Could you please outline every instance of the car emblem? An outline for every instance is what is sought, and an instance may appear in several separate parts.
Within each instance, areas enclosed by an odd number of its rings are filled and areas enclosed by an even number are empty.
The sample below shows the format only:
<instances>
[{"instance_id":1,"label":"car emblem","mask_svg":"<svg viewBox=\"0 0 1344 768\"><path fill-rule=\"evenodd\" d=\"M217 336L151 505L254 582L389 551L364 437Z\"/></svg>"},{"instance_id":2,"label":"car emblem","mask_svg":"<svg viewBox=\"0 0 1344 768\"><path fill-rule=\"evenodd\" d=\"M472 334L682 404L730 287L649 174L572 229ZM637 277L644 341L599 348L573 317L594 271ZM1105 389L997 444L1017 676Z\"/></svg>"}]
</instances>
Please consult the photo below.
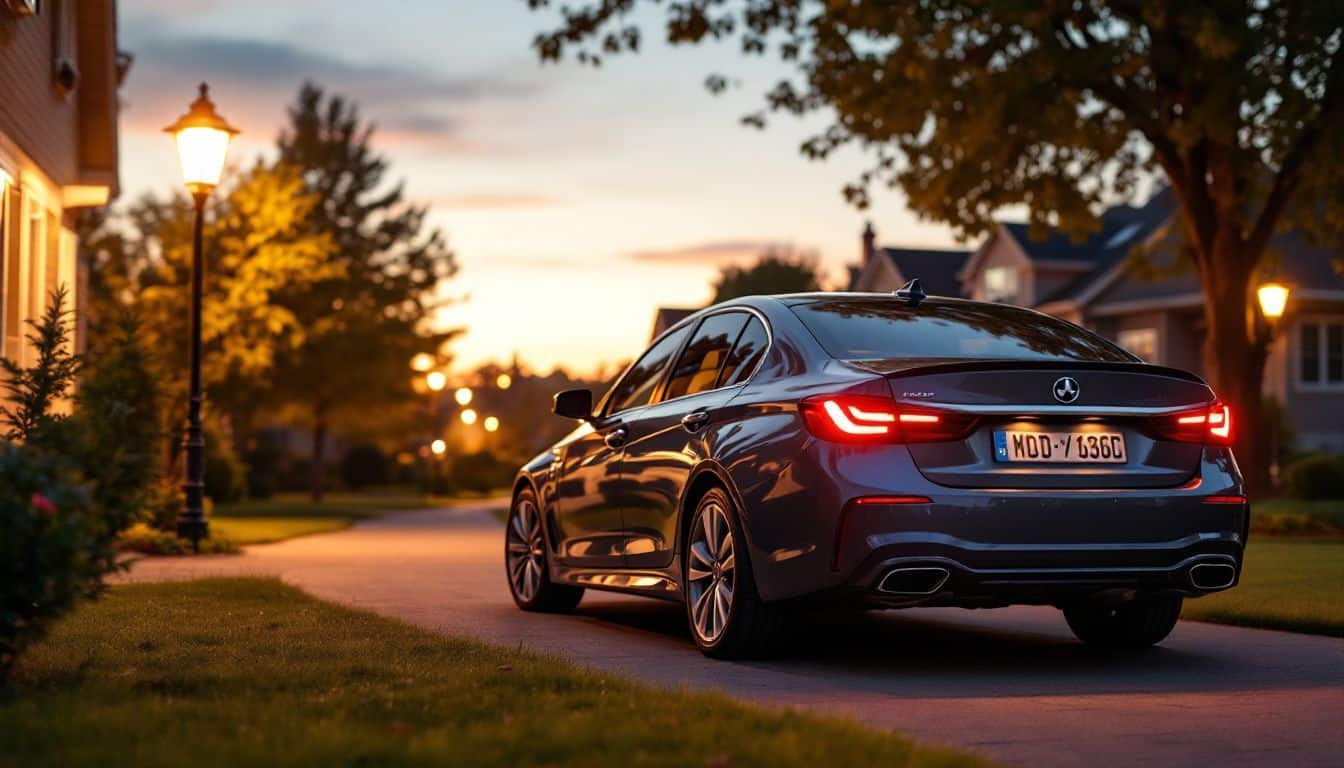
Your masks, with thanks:
<instances>
[{"instance_id":1,"label":"car emblem","mask_svg":"<svg viewBox=\"0 0 1344 768\"><path fill-rule=\"evenodd\" d=\"M1071 377L1061 377L1054 382L1053 389L1053 394L1056 400L1062 403L1072 403L1078 399L1080 392L1080 388L1076 380Z\"/></svg>"}]
</instances>

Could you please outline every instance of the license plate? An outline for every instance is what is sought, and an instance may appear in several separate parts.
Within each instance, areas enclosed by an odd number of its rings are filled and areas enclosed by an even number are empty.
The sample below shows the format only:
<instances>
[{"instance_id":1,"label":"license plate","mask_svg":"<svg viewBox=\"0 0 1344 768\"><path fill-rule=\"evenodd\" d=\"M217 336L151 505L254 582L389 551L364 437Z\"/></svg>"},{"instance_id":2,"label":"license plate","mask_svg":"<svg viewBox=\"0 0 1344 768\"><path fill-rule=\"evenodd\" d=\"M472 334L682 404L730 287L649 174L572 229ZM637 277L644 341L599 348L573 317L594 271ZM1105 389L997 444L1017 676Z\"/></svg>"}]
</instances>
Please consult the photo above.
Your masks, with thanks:
<instances>
[{"instance_id":1,"label":"license plate","mask_svg":"<svg viewBox=\"0 0 1344 768\"><path fill-rule=\"evenodd\" d=\"M1125 463L1127 459L1123 434L1110 432L1029 432L1009 430L994 432L995 460L1007 462L1080 463Z\"/></svg>"}]
</instances>

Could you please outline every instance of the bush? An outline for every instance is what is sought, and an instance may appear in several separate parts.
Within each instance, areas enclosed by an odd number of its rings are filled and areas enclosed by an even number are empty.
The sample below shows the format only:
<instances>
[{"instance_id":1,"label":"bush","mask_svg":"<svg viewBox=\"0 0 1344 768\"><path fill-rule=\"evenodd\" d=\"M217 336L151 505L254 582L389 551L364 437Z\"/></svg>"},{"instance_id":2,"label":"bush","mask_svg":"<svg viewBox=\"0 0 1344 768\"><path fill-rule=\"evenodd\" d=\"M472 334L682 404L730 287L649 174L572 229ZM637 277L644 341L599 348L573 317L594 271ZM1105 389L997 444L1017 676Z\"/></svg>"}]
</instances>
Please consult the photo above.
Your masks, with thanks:
<instances>
[{"instance_id":1,"label":"bush","mask_svg":"<svg viewBox=\"0 0 1344 768\"><path fill-rule=\"evenodd\" d=\"M99 523L87 492L69 466L58 457L0 441L0 679L4 676L19 653L42 633L51 621L72 608L77 600L95 595L101 588L101 577L115 554L100 547Z\"/></svg>"},{"instance_id":2,"label":"bush","mask_svg":"<svg viewBox=\"0 0 1344 768\"><path fill-rule=\"evenodd\" d=\"M177 537L173 532L157 529L145 524L137 524L122 532L118 539L119 548L124 551L150 555L187 555L193 552L191 540ZM199 543L201 554L231 554L239 551L239 547L228 539L212 535Z\"/></svg>"},{"instance_id":3,"label":"bush","mask_svg":"<svg viewBox=\"0 0 1344 768\"><path fill-rule=\"evenodd\" d=\"M243 459L247 469L247 494L249 498L264 499L273 496L280 487L280 475L284 468L286 453L281 439L272 430L262 430L256 434L244 455Z\"/></svg>"},{"instance_id":4,"label":"bush","mask_svg":"<svg viewBox=\"0 0 1344 768\"><path fill-rule=\"evenodd\" d=\"M1285 491L1289 496L1306 500L1329 499L1344 499L1344 456L1324 454L1316 454L1301 458L1289 465L1284 474L1283 482Z\"/></svg>"},{"instance_id":5,"label":"bush","mask_svg":"<svg viewBox=\"0 0 1344 768\"><path fill-rule=\"evenodd\" d=\"M451 479L453 487L467 490L480 492L509 487L514 477L517 467L487 451L459 456L453 463Z\"/></svg>"},{"instance_id":6,"label":"bush","mask_svg":"<svg viewBox=\"0 0 1344 768\"><path fill-rule=\"evenodd\" d=\"M205 464L205 491L207 496L216 503L229 503L238 501L245 497L247 486L247 468L239 458L230 440L217 430L209 429L206 435Z\"/></svg>"},{"instance_id":7,"label":"bush","mask_svg":"<svg viewBox=\"0 0 1344 768\"><path fill-rule=\"evenodd\" d=\"M74 416L61 415L55 406L64 400L82 363L72 352L64 288L55 291L40 321L31 323L27 339L35 354L35 363L27 368L10 359L0 359L8 405L0 408L0 423L6 440L0 442L0 677L7 672L20 652L45 630L50 621L71 609L77 600L99 594L103 575L121 567L117 560L117 535L140 514L153 486L154 385L133 319L127 317L92 361L84 389L75 400Z\"/></svg>"},{"instance_id":8,"label":"bush","mask_svg":"<svg viewBox=\"0 0 1344 768\"><path fill-rule=\"evenodd\" d=\"M357 444L349 449L340 462L339 473L341 481L349 490L359 490L368 486L386 485L389 480L389 470L387 460L377 446L370 444Z\"/></svg>"}]
</instances>

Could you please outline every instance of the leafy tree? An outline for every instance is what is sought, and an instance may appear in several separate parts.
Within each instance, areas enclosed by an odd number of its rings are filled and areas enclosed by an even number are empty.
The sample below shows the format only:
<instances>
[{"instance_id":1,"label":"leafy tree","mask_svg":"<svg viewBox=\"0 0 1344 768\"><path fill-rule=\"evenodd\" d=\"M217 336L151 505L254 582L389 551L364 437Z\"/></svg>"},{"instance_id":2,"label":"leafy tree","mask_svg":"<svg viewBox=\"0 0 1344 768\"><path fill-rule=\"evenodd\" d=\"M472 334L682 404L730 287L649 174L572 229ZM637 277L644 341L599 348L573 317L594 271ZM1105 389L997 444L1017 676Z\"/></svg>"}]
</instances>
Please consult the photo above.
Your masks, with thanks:
<instances>
[{"instance_id":1,"label":"leafy tree","mask_svg":"<svg viewBox=\"0 0 1344 768\"><path fill-rule=\"evenodd\" d=\"M210 204L204 233L206 273L203 313L203 372L207 393L207 418L218 422L222 413L242 428L256 409L275 406L269 396L276 355L305 341L308 321L281 298L308 283L333 278L343 267L329 257L335 245L330 235L306 229L307 215L319 203L294 166L258 162L217 193ZM164 479L177 477L181 420L187 411L186 350L193 209L184 194L163 199L148 194L122 211L92 214L80 221L80 239L90 259L90 347L97 350L108 336L118 334L117 316L134 307L145 347L153 352L153 369L161 385L159 430L163 440Z\"/></svg>"},{"instance_id":2,"label":"leafy tree","mask_svg":"<svg viewBox=\"0 0 1344 768\"><path fill-rule=\"evenodd\" d=\"M326 471L326 436L334 424L357 423L386 408L399 407L414 399L407 362L419 352L437 353L453 334L431 329L435 312L444 302L436 292L440 282L456 273L456 262L440 231L426 227L427 208L405 202L401 184L384 184L389 161L372 148L373 126L363 121L356 106L339 96L328 96L316 85L305 84L289 112L289 123L277 142L281 161L301 170L307 191L321 202L304 216L305 231L330 236L336 245L327 262L337 267L336 274L286 292L285 305L305 320L305 342L283 353L276 382L290 402L304 406L313 434L312 496L320 500Z\"/></svg>"},{"instance_id":3,"label":"leafy tree","mask_svg":"<svg viewBox=\"0 0 1344 768\"><path fill-rule=\"evenodd\" d=\"M723 268L714 285L714 303L742 296L805 292L820 290L820 282L815 256L780 250L771 250L761 254L755 263L747 267L731 265Z\"/></svg>"},{"instance_id":4,"label":"leafy tree","mask_svg":"<svg viewBox=\"0 0 1344 768\"><path fill-rule=\"evenodd\" d=\"M1012 2L1008 0L853 0L695 0L665 4L666 36L673 45L737 38L745 55L777 54L795 73L765 94L765 108L745 120L763 126L767 111L801 114L824 109L831 124L802 145L803 154L820 159L851 143L873 152L873 166L845 191L852 201L864 205L871 182L902 188L913 210L969 236L988 231L995 213L1006 206L1023 205L1036 229L1054 225L1076 235L1096 228L1096 212L1108 202L1134 195L1143 179L1158 178L1174 191L1185 256L1193 263L1205 293L1205 369L1249 425L1257 422L1268 335L1251 293L1272 262L1270 237L1292 226L1337 241L1344 230L1344 185L1338 182L1344 147L1344 7L1338 0L1248 0L1208 3L1131 0ZM561 25L533 42L543 60L558 60L572 48L587 62L640 47L639 0L599 0L565 8ZM1262 451L1248 429L1237 446L1244 466L1260 472ZM728 86L727 77L713 76L711 90ZM548 7L551 0L526 0L533 10Z\"/></svg>"}]
</instances>

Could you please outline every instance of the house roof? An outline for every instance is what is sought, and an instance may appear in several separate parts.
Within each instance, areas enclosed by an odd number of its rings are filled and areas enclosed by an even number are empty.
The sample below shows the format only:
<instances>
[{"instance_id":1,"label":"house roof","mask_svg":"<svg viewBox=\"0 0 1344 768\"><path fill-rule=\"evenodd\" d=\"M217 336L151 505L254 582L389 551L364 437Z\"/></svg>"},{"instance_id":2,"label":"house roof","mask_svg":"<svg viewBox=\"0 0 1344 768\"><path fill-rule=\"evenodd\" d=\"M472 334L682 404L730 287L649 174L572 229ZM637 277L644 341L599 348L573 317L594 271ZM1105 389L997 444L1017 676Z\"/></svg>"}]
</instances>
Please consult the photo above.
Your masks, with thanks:
<instances>
[{"instance_id":1,"label":"house roof","mask_svg":"<svg viewBox=\"0 0 1344 768\"><path fill-rule=\"evenodd\" d=\"M893 264L906 280L919 278L925 290L928 294L955 297L964 296L958 275L971 254L969 250L889 248L883 247L877 250Z\"/></svg>"},{"instance_id":2,"label":"house roof","mask_svg":"<svg viewBox=\"0 0 1344 768\"><path fill-rule=\"evenodd\" d=\"M700 308L685 308L657 307L650 339L656 338L669 328L696 312Z\"/></svg>"}]
</instances>

